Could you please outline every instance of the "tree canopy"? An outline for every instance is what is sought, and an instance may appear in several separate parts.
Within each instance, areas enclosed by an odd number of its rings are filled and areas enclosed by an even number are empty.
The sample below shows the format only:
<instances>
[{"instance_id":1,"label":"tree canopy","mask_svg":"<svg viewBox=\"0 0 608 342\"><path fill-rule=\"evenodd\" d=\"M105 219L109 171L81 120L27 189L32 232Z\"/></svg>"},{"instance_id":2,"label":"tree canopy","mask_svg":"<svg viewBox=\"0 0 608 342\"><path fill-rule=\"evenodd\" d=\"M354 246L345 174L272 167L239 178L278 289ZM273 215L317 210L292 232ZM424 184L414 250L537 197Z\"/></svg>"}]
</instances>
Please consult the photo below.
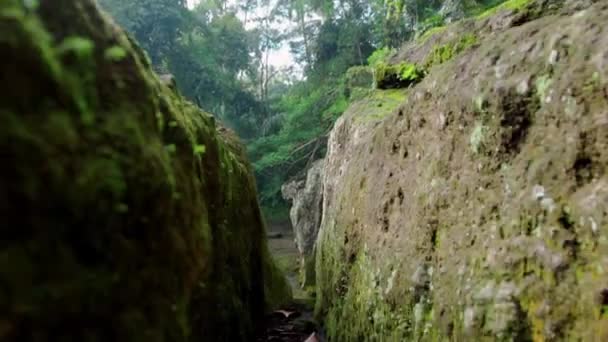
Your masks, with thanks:
<instances>
[{"instance_id":1,"label":"tree canopy","mask_svg":"<svg viewBox=\"0 0 608 342\"><path fill-rule=\"evenodd\" d=\"M254 165L263 205L268 213L285 214L286 205L280 197L280 186L287 180L302 173L313 161L324 154L327 134L334 122L348 106L351 97L345 86L347 71L352 66L372 64L385 58L403 43L420 36L432 28L496 5L502 0L202 0L188 6L185 0L98 0L145 49L157 72L174 74L179 90L189 99L204 109L213 113L227 126L235 130L248 146L249 156ZM282 69L271 62L270 56L282 46L290 46L294 66Z\"/></svg>"}]
</instances>

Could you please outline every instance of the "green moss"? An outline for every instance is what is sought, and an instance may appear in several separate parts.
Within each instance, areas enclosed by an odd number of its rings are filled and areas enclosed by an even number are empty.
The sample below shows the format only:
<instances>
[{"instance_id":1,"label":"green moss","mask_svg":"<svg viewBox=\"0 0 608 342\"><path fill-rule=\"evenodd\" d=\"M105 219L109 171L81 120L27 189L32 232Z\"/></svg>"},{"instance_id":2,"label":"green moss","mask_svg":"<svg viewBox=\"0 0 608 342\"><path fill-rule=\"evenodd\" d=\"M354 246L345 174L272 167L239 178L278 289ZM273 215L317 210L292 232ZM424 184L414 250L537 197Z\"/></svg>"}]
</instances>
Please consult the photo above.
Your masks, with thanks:
<instances>
[{"instance_id":1,"label":"green moss","mask_svg":"<svg viewBox=\"0 0 608 342\"><path fill-rule=\"evenodd\" d=\"M105 50L104 57L109 60L115 62L121 61L122 60L127 57L127 52L123 47L116 45Z\"/></svg>"},{"instance_id":2,"label":"green moss","mask_svg":"<svg viewBox=\"0 0 608 342\"><path fill-rule=\"evenodd\" d=\"M206 146L201 144L197 144L193 146L193 150L195 154L203 155L206 151Z\"/></svg>"},{"instance_id":3,"label":"green moss","mask_svg":"<svg viewBox=\"0 0 608 342\"><path fill-rule=\"evenodd\" d=\"M526 7L532 0L509 0L494 7L488 9L482 13L477 16L477 19L484 19L494 15L500 11L507 10L520 10Z\"/></svg>"},{"instance_id":4,"label":"green moss","mask_svg":"<svg viewBox=\"0 0 608 342\"><path fill-rule=\"evenodd\" d=\"M470 136L469 141L469 142L474 153L480 153L483 145L484 140L484 136L486 132L487 128L485 125L481 123L477 123L474 128Z\"/></svg>"},{"instance_id":5,"label":"green moss","mask_svg":"<svg viewBox=\"0 0 608 342\"><path fill-rule=\"evenodd\" d=\"M478 95L473 99L473 103L478 114L486 114L487 112L488 102L485 96L483 95Z\"/></svg>"},{"instance_id":6,"label":"green moss","mask_svg":"<svg viewBox=\"0 0 608 342\"><path fill-rule=\"evenodd\" d=\"M69 53L73 53L80 58L83 59L91 58L95 45L92 40L84 37L76 36L72 36L64 39L56 49L57 53L61 55Z\"/></svg>"},{"instance_id":7,"label":"green moss","mask_svg":"<svg viewBox=\"0 0 608 342\"><path fill-rule=\"evenodd\" d=\"M427 17L421 22L417 23L416 28L417 26L417 30L424 31L428 31L426 30L434 28L438 27L441 27L445 25L445 17L441 14L437 12L434 12L433 14Z\"/></svg>"},{"instance_id":8,"label":"green moss","mask_svg":"<svg viewBox=\"0 0 608 342\"><path fill-rule=\"evenodd\" d=\"M314 255L306 257L305 256L301 262L300 275L300 283L305 287L310 288L314 288L315 280L315 268L316 264Z\"/></svg>"},{"instance_id":9,"label":"green moss","mask_svg":"<svg viewBox=\"0 0 608 342\"><path fill-rule=\"evenodd\" d=\"M473 34L466 34L456 41L445 44L438 46L433 47L431 53L426 57L424 65L425 69L428 69L432 67L446 62L450 60L459 54L469 49L477 43L477 37Z\"/></svg>"},{"instance_id":10,"label":"green moss","mask_svg":"<svg viewBox=\"0 0 608 342\"><path fill-rule=\"evenodd\" d=\"M416 39L418 43L423 43L431 37L437 34L445 31L447 27L445 26L437 26L439 27L434 27L426 31Z\"/></svg>"},{"instance_id":11,"label":"green moss","mask_svg":"<svg viewBox=\"0 0 608 342\"><path fill-rule=\"evenodd\" d=\"M545 98L547 97L548 93L549 90L553 82L550 76L551 75L543 75L539 77L535 80L536 92L540 100L541 104L545 102Z\"/></svg>"},{"instance_id":12,"label":"green moss","mask_svg":"<svg viewBox=\"0 0 608 342\"><path fill-rule=\"evenodd\" d=\"M400 89L389 89L387 90L375 90L367 93L360 99L355 102L349 107L349 111L357 113L355 117L356 122L364 123L369 122L374 122L382 119L395 112L395 111L407 98L407 92Z\"/></svg>"},{"instance_id":13,"label":"green moss","mask_svg":"<svg viewBox=\"0 0 608 342\"><path fill-rule=\"evenodd\" d=\"M394 54L395 50L391 48L387 47L383 47L374 51L367 59L368 65L373 67L378 64L381 63L387 63L390 56Z\"/></svg>"},{"instance_id":14,"label":"green moss","mask_svg":"<svg viewBox=\"0 0 608 342\"><path fill-rule=\"evenodd\" d=\"M264 275L267 280L265 282L264 292L265 296L265 307L267 311L271 310L287 303L292 300L292 291L285 279L285 274L272 260L266 246L264 246L262 259L264 262ZM286 267L285 272L290 265L282 265L282 267ZM266 244L264 240L264 245Z\"/></svg>"},{"instance_id":15,"label":"green moss","mask_svg":"<svg viewBox=\"0 0 608 342\"><path fill-rule=\"evenodd\" d=\"M299 264L298 259L296 254L291 254L287 255L278 255L274 257L277 266L282 272L287 273L291 273L298 272L299 268Z\"/></svg>"},{"instance_id":16,"label":"green moss","mask_svg":"<svg viewBox=\"0 0 608 342\"><path fill-rule=\"evenodd\" d=\"M406 65L401 65L401 69L398 74L401 81L409 82L412 83L416 83L420 81L423 77L424 76L424 72L419 68L415 65L411 64L404 64Z\"/></svg>"},{"instance_id":17,"label":"green moss","mask_svg":"<svg viewBox=\"0 0 608 342\"><path fill-rule=\"evenodd\" d=\"M358 341L369 340L374 341L378 340L397 341L407 340L413 337L415 327L411 319L413 315L411 307L405 306L395 309L384 298L386 290L378 271L373 268L365 251L361 251L352 265L349 269L349 278L340 290L344 292L340 298L334 302L325 316L327 337L331 340ZM342 268L347 265L336 265Z\"/></svg>"},{"instance_id":18,"label":"green moss","mask_svg":"<svg viewBox=\"0 0 608 342\"><path fill-rule=\"evenodd\" d=\"M426 74L426 71L420 67L414 64L404 62L399 64L393 65L382 63L377 63L374 68L374 81L377 89L405 88L413 85L421 81Z\"/></svg>"},{"instance_id":19,"label":"green moss","mask_svg":"<svg viewBox=\"0 0 608 342\"><path fill-rule=\"evenodd\" d=\"M4 62L1 73L13 82L0 86L4 95L0 100L0 142L6 162L11 165L0 186L11 201L0 201L6 227L0 253L0 304L3 308L1 339L49 340L58 336L65 340L180 341L210 339L220 341L250 340L255 324L271 306L290 297L285 279L268 256L263 221L257 203L254 180L239 143L216 132L214 119L159 83L141 51L117 28L106 21L89 0L61 0L41 3L39 13L25 9L21 1L9 0L0 3L0 31L12 33L0 36Z\"/></svg>"}]
</instances>

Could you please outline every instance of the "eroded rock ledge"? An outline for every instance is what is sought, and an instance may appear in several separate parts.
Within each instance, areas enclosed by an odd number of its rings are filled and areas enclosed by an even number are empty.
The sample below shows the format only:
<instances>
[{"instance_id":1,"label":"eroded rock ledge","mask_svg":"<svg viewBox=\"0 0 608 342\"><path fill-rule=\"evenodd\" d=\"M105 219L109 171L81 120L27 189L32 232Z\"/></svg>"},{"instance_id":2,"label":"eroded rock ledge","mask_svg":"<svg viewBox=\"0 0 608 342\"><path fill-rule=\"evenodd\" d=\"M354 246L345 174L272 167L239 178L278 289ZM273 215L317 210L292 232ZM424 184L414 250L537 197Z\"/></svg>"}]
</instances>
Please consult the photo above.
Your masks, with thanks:
<instances>
[{"instance_id":1,"label":"eroded rock ledge","mask_svg":"<svg viewBox=\"0 0 608 342\"><path fill-rule=\"evenodd\" d=\"M213 117L199 110L157 79L142 52L96 8L94 0L54 0L28 1L8 0L0 2L0 89L0 153L3 167L0 173L0 212L2 219L0 254L0 341L248 341L257 322L266 308L289 297L287 284L269 259L251 171L239 143L225 130L218 134Z\"/></svg>"}]
</instances>

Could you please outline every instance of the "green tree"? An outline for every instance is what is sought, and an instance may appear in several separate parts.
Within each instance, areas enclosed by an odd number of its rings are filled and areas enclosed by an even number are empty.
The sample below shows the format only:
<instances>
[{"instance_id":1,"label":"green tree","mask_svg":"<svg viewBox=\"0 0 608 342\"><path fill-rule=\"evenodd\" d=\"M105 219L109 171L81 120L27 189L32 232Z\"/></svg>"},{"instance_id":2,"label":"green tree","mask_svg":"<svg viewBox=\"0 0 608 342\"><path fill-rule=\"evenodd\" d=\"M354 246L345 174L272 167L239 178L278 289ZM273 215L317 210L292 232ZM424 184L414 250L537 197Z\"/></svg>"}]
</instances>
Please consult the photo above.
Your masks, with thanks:
<instances>
[{"instance_id":1,"label":"green tree","mask_svg":"<svg viewBox=\"0 0 608 342\"><path fill-rule=\"evenodd\" d=\"M288 179L302 173L310 163L324 154L327 132L349 103L343 83L348 67L365 64L374 51L380 50L373 56L385 59L389 52L431 28L466 15L478 13L503 1L496 0L235 0L230 2L219 0L202 0L192 9L188 9L183 0L99 0L145 49L159 72L173 74L182 93L203 108L217 115L224 124L234 129L246 141L259 183L263 207L272 208L286 207L280 196L280 187ZM290 69L280 69L270 63L271 53L283 44L289 44L297 65ZM301 79L295 82L289 72L295 69L304 70Z\"/></svg>"}]
</instances>

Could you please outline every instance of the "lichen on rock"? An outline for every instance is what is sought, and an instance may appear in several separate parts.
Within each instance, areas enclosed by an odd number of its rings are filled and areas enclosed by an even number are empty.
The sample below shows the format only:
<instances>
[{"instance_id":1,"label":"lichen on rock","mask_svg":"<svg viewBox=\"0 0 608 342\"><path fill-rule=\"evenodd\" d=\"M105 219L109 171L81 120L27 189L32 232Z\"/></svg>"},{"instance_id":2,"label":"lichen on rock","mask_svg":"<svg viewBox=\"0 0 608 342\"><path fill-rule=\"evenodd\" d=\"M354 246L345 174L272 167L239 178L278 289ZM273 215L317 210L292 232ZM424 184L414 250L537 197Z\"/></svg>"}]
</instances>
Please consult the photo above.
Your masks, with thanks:
<instances>
[{"instance_id":1,"label":"lichen on rock","mask_svg":"<svg viewBox=\"0 0 608 342\"><path fill-rule=\"evenodd\" d=\"M335 124L329 138L324 178L323 215L317 243L317 316L326 319L328 337L333 341L478 340L554 341L573 340L594 341L607 339L608 227L606 204L608 200L608 145L607 46L604 23L608 22L608 8L603 1L574 9L566 2L531 1L512 10L504 7L492 16L455 23L423 41L414 42L395 55L390 64L423 63L436 47L457 41L465 34L475 34L475 47L438 60L419 83L412 85L398 107L378 117L365 114L373 112L367 101L355 102Z\"/></svg>"}]
</instances>

